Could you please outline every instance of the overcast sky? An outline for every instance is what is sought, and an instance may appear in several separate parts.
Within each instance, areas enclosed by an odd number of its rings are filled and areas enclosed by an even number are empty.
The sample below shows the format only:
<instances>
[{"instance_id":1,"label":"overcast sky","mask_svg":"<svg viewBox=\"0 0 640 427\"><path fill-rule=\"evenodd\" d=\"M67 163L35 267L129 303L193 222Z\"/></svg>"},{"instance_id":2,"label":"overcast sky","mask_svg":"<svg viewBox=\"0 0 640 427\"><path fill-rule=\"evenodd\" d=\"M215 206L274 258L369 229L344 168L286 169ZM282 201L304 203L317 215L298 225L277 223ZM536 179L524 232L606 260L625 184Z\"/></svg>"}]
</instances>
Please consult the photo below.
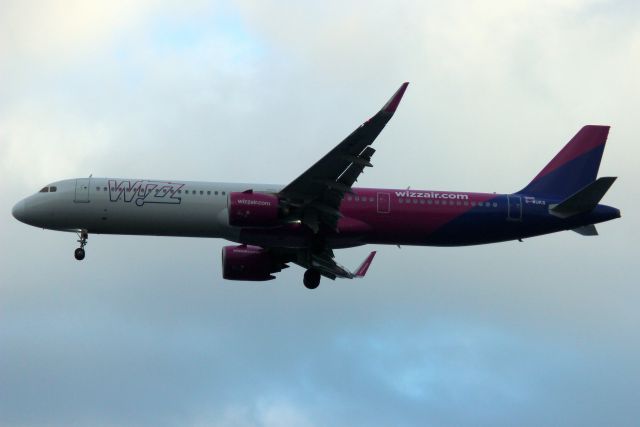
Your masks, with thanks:
<instances>
[{"instance_id":1,"label":"overcast sky","mask_svg":"<svg viewBox=\"0 0 640 427\"><path fill-rule=\"evenodd\" d=\"M640 110L640 8L638 1L484 1L166 2L95 0L90 2L1 0L0 5L0 327L0 427L61 426L502 426L581 425L636 426L640 417L640 328L638 255L640 220L638 114ZM365 281L324 281L315 292L304 289L298 266L282 272L275 281L255 284L222 281L219 240L90 235L86 261L74 261L75 235L27 227L10 216L12 204L50 182L70 177L103 176L280 183L287 184L380 108L403 81L412 82L396 114L376 142L375 166L360 178L361 186L510 193L523 187L583 124L612 125L599 175L620 177L604 201L622 209L622 219L597 226L601 235L592 239L568 232L517 242L465 248L381 247ZM339 262L355 267L372 247L337 251Z\"/></svg>"}]
</instances>

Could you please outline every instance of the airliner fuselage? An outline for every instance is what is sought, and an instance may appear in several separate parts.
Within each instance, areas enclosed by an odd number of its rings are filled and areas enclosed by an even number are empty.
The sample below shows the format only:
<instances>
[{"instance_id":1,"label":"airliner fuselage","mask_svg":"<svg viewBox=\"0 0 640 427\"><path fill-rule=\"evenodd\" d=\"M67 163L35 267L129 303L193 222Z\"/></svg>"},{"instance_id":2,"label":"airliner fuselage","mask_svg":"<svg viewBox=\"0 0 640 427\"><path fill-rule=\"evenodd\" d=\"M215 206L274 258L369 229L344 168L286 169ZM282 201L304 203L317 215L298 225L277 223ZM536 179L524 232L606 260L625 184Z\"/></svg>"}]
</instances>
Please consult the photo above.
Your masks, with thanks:
<instances>
[{"instance_id":1,"label":"airliner fuselage","mask_svg":"<svg viewBox=\"0 0 640 427\"><path fill-rule=\"evenodd\" d=\"M312 245L315 233L298 221L267 227L236 227L229 224L229 194L250 191L277 195L283 186L273 185L132 179L79 178L56 182L46 187L47 191L37 193L18 203L14 209L14 216L23 222L34 226L56 230L85 230L89 233L222 238L239 243L262 246L279 246L291 248L306 248ZM515 194L452 192L423 190L355 188L341 202L338 229L326 237L330 248L344 248L368 244L455 246L480 244L519 239L576 228L609 220L620 216L617 209L602 205L585 214L563 219L549 213L549 207L562 201Z\"/></svg>"}]
</instances>

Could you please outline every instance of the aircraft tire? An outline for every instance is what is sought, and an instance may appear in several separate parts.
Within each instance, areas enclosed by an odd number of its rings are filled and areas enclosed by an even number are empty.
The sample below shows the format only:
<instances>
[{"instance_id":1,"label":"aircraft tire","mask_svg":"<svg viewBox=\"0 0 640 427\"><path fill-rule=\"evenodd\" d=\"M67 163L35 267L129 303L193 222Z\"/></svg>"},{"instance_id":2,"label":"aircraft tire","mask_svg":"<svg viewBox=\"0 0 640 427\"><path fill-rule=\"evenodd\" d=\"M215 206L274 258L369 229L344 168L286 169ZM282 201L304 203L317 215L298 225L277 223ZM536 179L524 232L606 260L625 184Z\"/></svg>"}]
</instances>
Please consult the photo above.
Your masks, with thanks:
<instances>
[{"instance_id":1,"label":"aircraft tire","mask_svg":"<svg viewBox=\"0 0 640 427\"><path fill-rule=\"evenodd\" d=\"M315 289L319 286L320 282L321 276L319 272L315 270L309 269L304 274L303 280L304 286L308 289Z\"/></svg>"},{"instance_id":2,"label":"aircraft tire","mask_svg":"<svg viewBox=\"0 0 640 427\"><path fill-rule=\"evenodd\" d=\"M76 248L74 252L75 259L79 261L83 260L85 257L85 250L82 248Z\"/></svg>"}]
</instances>

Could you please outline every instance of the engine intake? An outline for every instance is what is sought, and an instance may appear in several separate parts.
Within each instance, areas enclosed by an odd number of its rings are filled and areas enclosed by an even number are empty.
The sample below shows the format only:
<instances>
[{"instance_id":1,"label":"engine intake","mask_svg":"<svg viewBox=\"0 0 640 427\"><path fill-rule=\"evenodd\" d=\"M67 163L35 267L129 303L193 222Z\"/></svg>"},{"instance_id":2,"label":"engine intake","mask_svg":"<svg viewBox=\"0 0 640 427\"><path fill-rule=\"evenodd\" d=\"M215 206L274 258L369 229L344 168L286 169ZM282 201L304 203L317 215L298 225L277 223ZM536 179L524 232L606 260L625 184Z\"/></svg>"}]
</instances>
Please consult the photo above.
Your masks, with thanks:
<instances>
[{"instance_id":1,"label":"engine intake","mask_svg":"<svg viewBox=\"0 0 640 427\"><path fill-rule=\"evenodd\" d=\"M279 225L279 200L275 195L249 192L233 192L229 194L229 205L228 209L230 225L240 227L269 227Z\"/></svg>"},{"instance_id":2,"label":"engine intake","mask_svg":"<svg viewBox=\"0 0 640 427\"><path fill-rule=\"evenodd\" d=\"M271 280L275 278L272 274L280 271L287 265L279 262L265 249L260 247L247 245L240 245L238 246L227 246L222 248L222 258L223 278L229 280L254 281L264 281Z\"/></svg>"}]
</instances>

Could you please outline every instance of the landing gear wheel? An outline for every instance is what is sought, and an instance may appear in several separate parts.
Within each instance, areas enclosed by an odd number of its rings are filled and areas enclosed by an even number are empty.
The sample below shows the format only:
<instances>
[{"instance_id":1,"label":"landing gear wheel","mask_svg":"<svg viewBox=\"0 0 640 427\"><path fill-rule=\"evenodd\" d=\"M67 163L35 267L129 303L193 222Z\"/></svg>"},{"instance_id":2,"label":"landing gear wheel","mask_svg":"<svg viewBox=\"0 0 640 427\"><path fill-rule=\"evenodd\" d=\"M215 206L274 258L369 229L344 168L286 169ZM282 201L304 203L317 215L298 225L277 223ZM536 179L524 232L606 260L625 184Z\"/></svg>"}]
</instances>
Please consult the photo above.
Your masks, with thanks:
<instances>
[{"instance_id":1,"label":"landing gear wheel","mask_svg":"<svg viewBox=\"0 0 640 427\"><path fill-rule=\"evenodd\" d=\"M309 289L315 289L319 286L320 282L321 276L319 272L315 270L309 269L304 273L303 282L305 287Z\"/></svg>"},{"instance_id":2,"label":"landing gear wheel","mask_svg":"<svg viewBox=\"0 0 640 427\"><path fill-rule=\"evenodd\" d=\"M83 260L85 257L85 250L82 248L76 248L74 252L75 259L79 261Z\"/></svg>"},{"instance_id":3,"label":"landing gear wheel","mask_svg":"<svg viewBox=\"0 0 640 427\"><path fill-rule=\"evenodd\" d=\"M75 250L74 253L75 259L79 261L83 260L85 257L85 252L84 247L86 246L88 238L88 231L84 229L78 232L78 243L80 243L80 247Z\"/></svg>"}]
</instances>

